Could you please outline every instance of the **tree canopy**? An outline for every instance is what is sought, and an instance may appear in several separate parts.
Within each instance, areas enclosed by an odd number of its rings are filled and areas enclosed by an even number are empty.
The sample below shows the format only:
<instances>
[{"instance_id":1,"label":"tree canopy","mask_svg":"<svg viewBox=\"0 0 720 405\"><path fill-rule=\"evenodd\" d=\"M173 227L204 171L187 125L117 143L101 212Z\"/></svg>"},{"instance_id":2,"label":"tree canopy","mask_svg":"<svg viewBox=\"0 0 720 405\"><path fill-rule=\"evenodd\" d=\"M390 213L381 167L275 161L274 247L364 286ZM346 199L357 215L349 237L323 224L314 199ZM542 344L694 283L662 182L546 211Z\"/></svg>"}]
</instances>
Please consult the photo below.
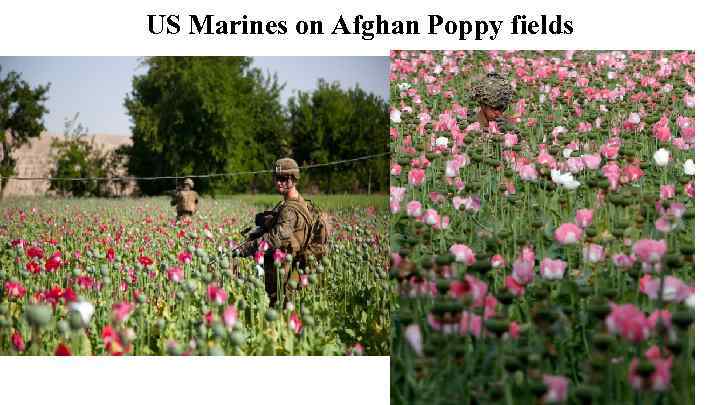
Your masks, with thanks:
<instances>
[{"instance_id":1,"label":"tree canopy","mask_svg":"<svg viewBox=\"0 0 720 405\"><path fill-rule=\"evenodd\" d=\"M0 198L2 198L10 176L15 175L16 162L12 155L12 151L26 144L31 138L38 137L45 129L42 119L48 111L44 104L47 99L47 94L50 84L33 87L21 78L20 74L11 70L4 79L0 79ZM3 70L0 66L0 75Z\"/></svg>"},{"instance_id":2,"label":"tree canopy","mask_svg":"<svg viewBox=\"0 0 720 405\"><path fill-rule=\"evenodd\" d=\"M221 173L267 169L283 150L282 146L287 135L279 95L282 88L275 77L264 77L258 69L251 68L251 57L151 57L143 61L149 68L147 73L133 78L133 90L124 102L133 122L132 135L133 144L129 152L129 173L138 176L180 176L196 173ZM262 181L269 182L266 176L238 176L196 181L196 189L203 191L247 191L257 188ZM143 193L155 194L174 187L174 182L140 181L139 186Z\"/></svg>"},{"instance_id":3,"label":"tree canopy","mask_svg":"<svg viewBox=\"0 0 720 405\"><path fill-rule=\"evenodd\" d=\"M245 57L153 57L142 60L148 67L147 73L133 77L133 92L126 97L125 104L133 123L128 169L130 174L143 177L245 172L270 169L277 158L291 156L301 165L323 163L386 152L388 123L387 104L380 98L357 87L347 90L341 89L339 84L320 80L314 92L299 92L291 98L286 110L280 103L280 93L284 86L278 82L277 76L267 77L251 65L253 59ZM363 190L386 191L388 186L387 158L304 171L299 187L328 192L357 192ZM195 179L196 189L201 192L266 192L272 190L271 176L260 174ZM144 194L157 194L174 188L175 181L141 181L137 183Z\"/></svg>"}]
</instances>

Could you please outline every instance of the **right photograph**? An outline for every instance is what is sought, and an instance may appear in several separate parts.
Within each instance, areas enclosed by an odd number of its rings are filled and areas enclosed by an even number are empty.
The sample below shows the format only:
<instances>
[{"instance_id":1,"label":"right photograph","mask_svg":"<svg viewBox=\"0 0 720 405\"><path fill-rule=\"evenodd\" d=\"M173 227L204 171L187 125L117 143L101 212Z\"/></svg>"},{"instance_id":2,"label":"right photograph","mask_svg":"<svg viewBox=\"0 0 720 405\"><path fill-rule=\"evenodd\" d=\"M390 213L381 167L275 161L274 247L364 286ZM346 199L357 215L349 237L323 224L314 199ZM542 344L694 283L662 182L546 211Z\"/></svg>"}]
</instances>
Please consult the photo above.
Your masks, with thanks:
<instances>
[{"instance_id":1,"label":"right photograph","mask_svg":"<svg viewBox=\"0 0 720 405\"><path fill-rule=\"evenodd\" d=\"M397 50L390 53L390 208L391 278L399 299L394 311L391 351L391 397L394 404L693 404L695 392L694 255L695 167L695 52L690 50L554 51L427 51Z\"/></svg>"}]
</instances>

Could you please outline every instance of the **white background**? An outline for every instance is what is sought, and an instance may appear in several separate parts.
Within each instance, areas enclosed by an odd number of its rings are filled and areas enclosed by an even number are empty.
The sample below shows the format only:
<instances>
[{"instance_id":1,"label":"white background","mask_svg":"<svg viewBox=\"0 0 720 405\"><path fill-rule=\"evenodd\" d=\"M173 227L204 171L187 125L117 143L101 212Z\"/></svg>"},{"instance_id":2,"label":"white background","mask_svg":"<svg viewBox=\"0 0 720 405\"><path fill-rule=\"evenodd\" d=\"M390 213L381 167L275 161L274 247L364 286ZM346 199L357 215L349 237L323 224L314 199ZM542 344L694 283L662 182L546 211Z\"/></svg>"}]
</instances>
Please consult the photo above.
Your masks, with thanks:
<instances>
[{"instance_id":1,"label":"white background","mask_svg":"<svg viewBox=\"0 0 720 405\"><path fill-rule=\"evenodd\" d=\"M303 1L228 2L175 0L134 3L115 1L78 1L64 2L27 0L3 1L0 7L0 55L255 55L387 55L390 49L688 49L696 50L697 201L696 206L696 333L697 403L717 403L715 370L718 365L718 294L715 290L720 280L718 237L718 168L713 168L719 144L718 115L712 111L718 97L718 61L713 39L718 36L717 14L696 2L545 1L541 7L532 2L482 2L414 1L410 2L366 0L340 9L338 1L318 3ZM377 404L389 402L389 357L369 359L351 358L316 359L312 358L277 359L271 358L176 359L154 358L132 359L0 359L0 382L2 403L72 402L77 403L126 403L133 399L146 403L217 403L223 399L237 403ZM411 18L426 22L428 14L439 14L448 19L459 16L465 19L501 19L506 21L499 40L459 41L453 36L378 37L368 42L357 36L295 36L294 25L299 19L323 19L327 31L341 14L350 19L359 13L369 18L381 13L385 18ZM243 14L259 19L284 19L289 23L287 36L155 36L148 33L146 14L212 14L238 20ZM561 14L574 22L574 34L567 36L510 36L507 22L515 13L530 16Z\"/></svg>"}]
</instances>

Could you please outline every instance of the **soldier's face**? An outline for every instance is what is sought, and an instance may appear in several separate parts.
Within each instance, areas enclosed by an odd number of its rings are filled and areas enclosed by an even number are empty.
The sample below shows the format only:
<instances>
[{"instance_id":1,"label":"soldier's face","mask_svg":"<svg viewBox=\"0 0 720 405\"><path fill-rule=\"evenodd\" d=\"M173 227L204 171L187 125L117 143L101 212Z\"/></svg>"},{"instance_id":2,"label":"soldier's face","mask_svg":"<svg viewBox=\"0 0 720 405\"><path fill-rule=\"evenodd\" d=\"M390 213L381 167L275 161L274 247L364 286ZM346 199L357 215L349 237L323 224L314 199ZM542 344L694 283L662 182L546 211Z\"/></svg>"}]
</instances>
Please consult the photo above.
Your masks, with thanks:
<instances>
[{"instance_id":1,"label":"soldier's face","mask_svg":"<svg viewBox=\"0 0 720 405\"><path fill-rule=\"evenodd\" d=\"M291 189L294 185L294 179L290 176L275 176L274 180L275 182L276 188L279 193L284 194Z\"/></svg>"},{"instance_id":2,"label":"soldier's face","mask_svg":"<svg viewBox=\"0 0 720 405\"><path fill-rule=\"evenodd\" d=\"M486 106L482 106L482 110L486 118L490 121L494 121L502 115L502 111Z\"/></svg>"}]
</instances>

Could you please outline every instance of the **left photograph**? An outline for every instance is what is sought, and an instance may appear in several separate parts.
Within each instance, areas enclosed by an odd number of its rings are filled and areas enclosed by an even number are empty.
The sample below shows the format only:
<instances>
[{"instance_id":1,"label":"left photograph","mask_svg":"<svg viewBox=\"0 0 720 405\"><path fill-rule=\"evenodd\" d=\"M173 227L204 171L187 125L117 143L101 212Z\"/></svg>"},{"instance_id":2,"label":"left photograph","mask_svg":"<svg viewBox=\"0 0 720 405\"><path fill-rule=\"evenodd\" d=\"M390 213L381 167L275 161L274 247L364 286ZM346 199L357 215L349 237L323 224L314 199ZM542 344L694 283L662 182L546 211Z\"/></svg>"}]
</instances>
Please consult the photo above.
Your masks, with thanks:
<instances>
[{"instance_id":1,"label":"left photograph","mask_svg":"<svg viewBox=\"0 0 720 405\"><path fill-rule=\"evenodd\" d=\"M0 340L0 355L389 355L390 306L394 294L387 281L389 266L388 205L389 173L388 58L373 57L0 57Z\"/></svg>"}]
</instances>

